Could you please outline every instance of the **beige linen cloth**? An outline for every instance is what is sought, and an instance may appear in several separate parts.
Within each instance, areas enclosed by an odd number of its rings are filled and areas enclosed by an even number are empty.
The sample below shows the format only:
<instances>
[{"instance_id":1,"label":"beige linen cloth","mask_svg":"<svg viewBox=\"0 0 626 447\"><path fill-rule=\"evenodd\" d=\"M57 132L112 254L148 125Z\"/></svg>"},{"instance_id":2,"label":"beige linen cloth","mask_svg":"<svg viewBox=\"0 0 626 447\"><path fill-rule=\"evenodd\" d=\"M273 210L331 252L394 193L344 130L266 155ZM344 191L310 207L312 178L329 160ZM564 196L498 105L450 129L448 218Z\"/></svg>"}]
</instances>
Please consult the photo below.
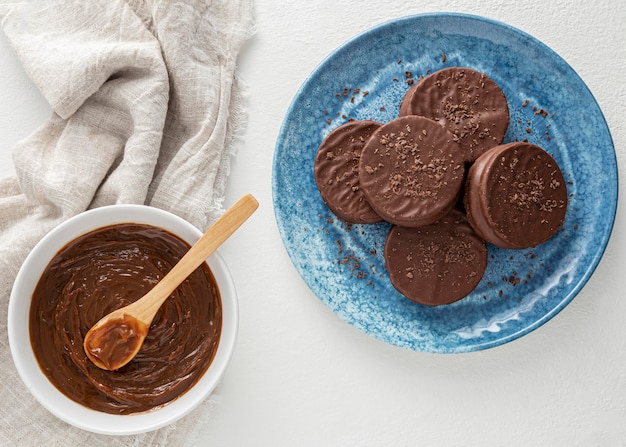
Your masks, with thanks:
<instances>
[{"instance_id":1,"label":"beige linen cloth","mask_svg":"<svg viewBox=\"0 0 626 447\"><path fill-rule=\"evenodd\" d=\"M30 396L13 367L7 336L7 305L12 283L25 256L46 232L70 217L89 208L118 203L143 203L172 211L204 230L221 212L235 132L242 122L241 91L236 74L236 59L244 41L253 34L251 0L48 0L0 1L0 24L26 71L52 107L51 120L12 149L17 177L0 180L0 446L18 446L101 446L190 445L191 436L209 415L218 396L214 395L190 415L164 429L138 436L110 437L91 434L72 427L53 417Z\"/></svg>"}]
</instances>

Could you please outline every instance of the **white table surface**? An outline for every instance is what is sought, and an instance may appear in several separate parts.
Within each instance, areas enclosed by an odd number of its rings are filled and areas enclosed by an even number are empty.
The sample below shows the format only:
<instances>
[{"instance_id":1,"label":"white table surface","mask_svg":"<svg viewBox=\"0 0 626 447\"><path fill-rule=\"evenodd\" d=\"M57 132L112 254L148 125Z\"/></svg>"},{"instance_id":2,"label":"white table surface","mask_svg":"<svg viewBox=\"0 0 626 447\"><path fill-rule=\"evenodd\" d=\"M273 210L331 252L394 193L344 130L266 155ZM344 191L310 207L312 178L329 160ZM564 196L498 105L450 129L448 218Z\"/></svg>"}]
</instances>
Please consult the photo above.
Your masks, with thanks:
<instances>
[{"instance_id":1,"label":"white table surface","mask_svg":"<svg viewBox=\"0 0 626 447\"><path fill-rule=\"evenodd\" d=\"M356 34L395 17L424 12L449 11L473 13L510 24L538 38L562 56L582 77L601 106L612 134L621 169L626 155L626 9L620 3L606 0L546 1L489 1L321 0L317 2L256 0L257 31L239 56L240 77L249 85L247 129L239 141L239 154L233 165L227 196L228 204L249 191L262 203L256 215L220 250L232 270L240 298L240 331L238 344L225 378L216 392L217 404L201 435L203 445L230 446L477 446L626 446L626 297L624 205L621 197L614 230L606 253L592 278L571 304L545 325L514 342L485 351L456 355L441 355L409 351L384 344L347 325L316 298L296 272L282 244L274 218L271 188L272 160L276 138L285 113L300 84L327 54ZM15 143L49 118L49 107L26 76L4 36L0 33L0 176L12 175L11 149Z\"/></svg>"}]
</instances>

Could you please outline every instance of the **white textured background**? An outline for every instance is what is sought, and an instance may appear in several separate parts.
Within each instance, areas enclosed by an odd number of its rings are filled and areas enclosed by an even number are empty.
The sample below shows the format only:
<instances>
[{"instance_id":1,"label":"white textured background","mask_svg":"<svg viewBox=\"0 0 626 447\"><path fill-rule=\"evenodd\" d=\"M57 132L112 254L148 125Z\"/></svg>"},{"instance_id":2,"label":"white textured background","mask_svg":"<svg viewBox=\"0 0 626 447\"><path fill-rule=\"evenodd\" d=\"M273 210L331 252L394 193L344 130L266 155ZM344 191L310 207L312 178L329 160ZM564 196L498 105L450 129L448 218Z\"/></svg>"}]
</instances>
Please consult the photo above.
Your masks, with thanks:
<instances>
[{"instance_id":1,"label":"white textured background","mask_svg":"<svg viewBox=\"0 0 626 447\"><path fill-rule=\"evenodd\" d=\"M619 1L564 1L528 0L524 2L490 1L321 0L314 2L290 0L256 0L257 33L246 45L240 57L240 72L249 87L247 129L241 139L228 190L228 203L250 191L262 202L258 213L221 250L233 273L240 297L240 337L233 360L218 391L218 405L202 433L203 445L234 446L626 446L626 261L623 198L619 203L614 232L602 262L581 294L549 323L519 340L487 351L458 355L436 355L403 350L374 340L342 322L313 295L295 271L280 240L272 209L271 168L275 141L286 110L300 85L325 56L352 36L389 19L415 13L447 11L471 13L502 21L529 33L551 47L577 71L597 99L607 119L622 171L626 153L626 9ZM48 118L49 108L24 73L4 37L0 34L0 176L12 174L11 147Z\"/></svg>"}]
</instances>

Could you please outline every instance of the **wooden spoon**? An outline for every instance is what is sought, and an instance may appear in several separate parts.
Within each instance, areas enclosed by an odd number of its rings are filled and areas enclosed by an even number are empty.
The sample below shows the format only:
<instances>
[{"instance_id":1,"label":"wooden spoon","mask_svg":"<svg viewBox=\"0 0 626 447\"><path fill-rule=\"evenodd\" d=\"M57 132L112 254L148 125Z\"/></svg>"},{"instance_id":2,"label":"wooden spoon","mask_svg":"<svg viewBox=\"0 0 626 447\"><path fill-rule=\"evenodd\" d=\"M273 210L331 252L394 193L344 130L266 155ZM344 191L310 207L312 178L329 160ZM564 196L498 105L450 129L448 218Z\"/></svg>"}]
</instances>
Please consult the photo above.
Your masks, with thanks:
<instances>
[{"instance_id":1,"label":"wooden spoon","mask_svg":"<svg viewBox=\"0 0 626 447\"><path fill-rule=\"evenodd\" d=\"M182 282L206 260L222 243L236 231L258 207L258 202L251 194L242 197L219 218L190 249L161 281L140 299L103 317L85 335L83 346L87 356L97 367L107 370L117 370L132 360L142 346L152 320L163 303Z\"/></svg>"}]
</instances>

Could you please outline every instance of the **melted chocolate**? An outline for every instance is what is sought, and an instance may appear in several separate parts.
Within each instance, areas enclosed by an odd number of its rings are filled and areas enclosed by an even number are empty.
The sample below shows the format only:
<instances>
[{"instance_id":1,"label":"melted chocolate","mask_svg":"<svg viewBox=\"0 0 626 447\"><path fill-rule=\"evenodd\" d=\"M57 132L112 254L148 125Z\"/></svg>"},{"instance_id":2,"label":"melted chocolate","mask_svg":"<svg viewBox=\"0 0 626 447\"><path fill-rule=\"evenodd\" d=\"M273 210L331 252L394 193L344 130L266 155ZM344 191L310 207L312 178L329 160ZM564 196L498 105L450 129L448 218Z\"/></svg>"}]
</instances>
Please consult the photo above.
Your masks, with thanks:
<instances>
[{"instance_id":1,"label":"melted chocolate","mask_svg":"<svg viewBox=\"0 0 626 447\"><path fill-rule=\"evenodd\" d=\"M419 81L404 95L400 108L400 116L411 115L420 115L437 121L454 134L466 153L466 161L473 161L488 149L502 142L509 123L509 111L506 97L500 88L494 81L484 74L468 68L458 67L449 67L435 72Z\"/></svg>"},{"instance_id":2,"label":"melted chocolate","mask_svg":"<svg viewBox=\"0 0 626 447\"><path fill-rule=\"evenodd\" d=\"M454 140L453 135L442 126L431 120L420 116L405 116L390 121L376 130L364 146L359 165L359 176L361 187L370 205L384 220L397 225L415 227L430 225L444 216L451 210L460 194L464 176L464 157L461 148Z\"/></svg>"},{"instance_id":3,"label":"melted chocolate","mask_svg":"<svg viewBox=\"0 0 626 447\"><path fill-rule=\"evenodd\" d=\"M96 365L104 369L113 371L118 369L126 363L129 357L134 355L141 345L149 330L149 325L129 315L124 314L120 317L115 319L110 319L105 323L91 329L84 341L84 349L88 355Z\"/></svg>"},{"instance_id":4,"label":"melted chocolate","mask_svg":"<svg viewBox=\"0 0 626 447\"><path fill-rule=\"evenodd\" d=\"M143 345L134 359L117 371L101 370L89 360L83 349L84 336L91 327L105 315L140 298L156 284L189 249L189 245L167 231L147 225L120 224L93 231L72 241L55 256L42 275L32 298L29 327L32 346L42 371L59 390L73 400L95 410L116 414L128 414L150 410L165 405L187 391L202 375L210 365L218 346L222 321L221 301L215 280L206 263L190 275L164 304L155 316Z\"/></svg>"}]
</instances>

